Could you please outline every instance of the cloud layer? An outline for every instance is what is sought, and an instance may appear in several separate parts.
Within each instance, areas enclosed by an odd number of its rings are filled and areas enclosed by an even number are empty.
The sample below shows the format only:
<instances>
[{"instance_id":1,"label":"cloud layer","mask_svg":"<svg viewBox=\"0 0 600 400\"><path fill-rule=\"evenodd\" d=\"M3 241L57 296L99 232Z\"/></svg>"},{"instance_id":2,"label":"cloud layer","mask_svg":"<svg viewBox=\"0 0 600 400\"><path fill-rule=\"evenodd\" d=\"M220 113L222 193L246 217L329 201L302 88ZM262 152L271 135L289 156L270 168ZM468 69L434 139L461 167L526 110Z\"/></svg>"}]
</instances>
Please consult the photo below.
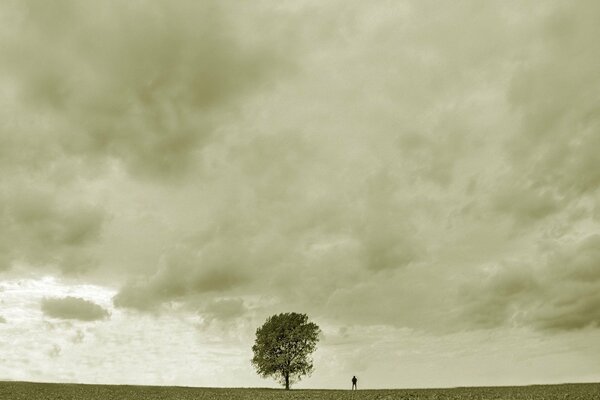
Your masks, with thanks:
<instances>
[{"instance_id":1,"label":"cloud layer","mask_svg":"<svg viewBox=\"0 0 600 400\"><path fill-rule=\"evenodd\" d=\"M549 5L521 9L499 4L483 7L467 2L443 12L426 4L399 5L386 14L380 6L342 7L339 19L307 5L299 9L260 6L252 10L221 3L138 4L118 9L111 3L95 5L67 1L51 8L35 2L9 6L4 12L15 20L4 29L2 43L9 55L1 65L6 73L4 97L16 117L3 130L4 162L14 178L3 183L3 268L20 265L85 275L122 288L114 300L117 306L148 311L173 302L197 306L224 298L263 295L265 305L274 299L346 319L365 318L426 328L447 313L442 303L461 308L461 301L477 295L457 294L457 277L476 277L491 264L509 264L507 252L521 252L536 265L548 255L543 243L551 234L559 247L590 234L597 219L597 190L593 102L584 87L597 79L584 38L594 35L593 10L583 6L571 12ZM426 321L409 311L413 304L437 304L443 307ZM276 35L252 35L255 25L240 13L251 12ZM380 306L372 291L384 292L407 307ZM372 298L363 312L352 296ZM581 225L582 233L569 239L569 225ZM500 288L508 273L488 276ZM468 40L476 30L484 33L487 41ZM480 16L457 30L456 20L472 19L469 15ZM533 267L527 267L523 278L524 292ZM315 25L302 29L302 21L311 16ZM534 20L523 19L520 11L532 12ZM568 58L556 49L565 47L572 53Z\"/></svg>"},{"instance_id":2,"label":"cloud layer","mask_svg":"<svg viewBox=\"0 0 600 400\"><path fill-rule=\"evenodd\" d=\"M467 291L470 304L466 309L469 317L474 316L477 324L489 327L496 327L507 323L531 325L539 329L550 330L572 330L600 326L600 317L598 309L600 282L600 272L597 267L600 262L600 235L594 235L577 242L549 251L545 261L537 265L529 265L506 263L492 272L480 283Z\"/></svg>"},{"instance_id":3,"label":"cloud layer","mask_svg":"<svg viewBox=\"0 0 600 400\"><path fill-rule=\"evenodd\" d=\"M102 163L106 157L117 159L133 172L145 175L173 175L187 167L191 155L201 150L215 133L214 123L219 113L227 112L225 106L241 97L247 88L257 85L266 72L276 67L273 54L275 50L260 41L252 43L252 48L243 42L245 31L240 21L228 22L228 7L215 2L181 2L176 5L142 2L120 8L116 2L97 5L66 1L52 7L35 1L16 5L11 11L16 22L8 28L4 48L7 56L3 65L18 93L20 102L34 110L47 123L52 145L60 151L92 158L95 163ZM29 133L37 136L42 132Z\"/></svg>"},{"instance_id":4,"label":"cloud layer","mask_svg":"<svg viewBox=\"0 0 600 400\"><path fill-rule=\"evenodd\" d=\"M91 301L76 297L69 296L62 298L44 298L41 303L41 309L45 316L56 318L70 320L90 321L101 320L109 317L108 311L99 305Z\"/></svg>"}]
</instances>

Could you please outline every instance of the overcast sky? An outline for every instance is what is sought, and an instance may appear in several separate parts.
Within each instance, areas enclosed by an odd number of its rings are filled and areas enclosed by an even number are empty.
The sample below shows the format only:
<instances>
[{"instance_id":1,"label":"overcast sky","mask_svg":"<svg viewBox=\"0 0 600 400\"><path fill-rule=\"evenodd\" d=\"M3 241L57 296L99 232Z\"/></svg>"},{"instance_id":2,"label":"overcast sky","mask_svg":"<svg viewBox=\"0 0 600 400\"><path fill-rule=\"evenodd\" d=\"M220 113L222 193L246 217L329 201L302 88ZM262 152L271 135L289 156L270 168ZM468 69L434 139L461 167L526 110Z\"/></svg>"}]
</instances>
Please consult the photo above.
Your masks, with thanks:
<instances>
[{"instance_id":1,"label":"overcast sky","mask_svg":"<svg viewBox=\"0 0 600 400\"><path fill-rule=\"evenodd\" d=\"M348 388L352 375L359 377L359 388L518 384L600 380L600 23L600 3L595 1L354 1L2 1L0 14L0 379L47 381L222 386L275 386L274 381L258 378L250 363L254 332L270 314L292 311L305 313L324 330L315 357L316 371L296 387Z\"/></svg>"}]
</instances>

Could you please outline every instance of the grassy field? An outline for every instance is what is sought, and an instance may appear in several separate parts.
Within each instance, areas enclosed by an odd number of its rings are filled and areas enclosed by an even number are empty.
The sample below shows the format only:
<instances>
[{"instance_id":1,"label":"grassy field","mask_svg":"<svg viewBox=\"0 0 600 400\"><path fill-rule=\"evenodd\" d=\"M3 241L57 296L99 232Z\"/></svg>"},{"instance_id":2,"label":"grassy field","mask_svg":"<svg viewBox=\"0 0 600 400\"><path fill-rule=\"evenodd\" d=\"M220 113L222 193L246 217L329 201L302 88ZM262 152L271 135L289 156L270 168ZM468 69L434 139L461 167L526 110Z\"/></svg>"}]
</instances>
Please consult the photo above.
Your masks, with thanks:
<instances>
[{"instance_id":1,"label":"grassy field","mask_svg":"<svg viewBox=\"0 0 600 400\"><path fill-rule=\"evenodd\" d=\"M600 384L580 384L546 385L511 387L475 387L443 389L362 390L354 392L347 390L295 390L289 391L269 389L244 389L132 386L60 384L16 382L0 382L0 399L21 400L126 400L185 400L198 399L215 400L219 399L246 400L272 400L283 399L298 400L325 399L330 400L359 399L373 400L380 399L447 399L451 400L455 399L510 400L515 399L532 400L577 399L600 399Z\"/></svg>"}]
</instances>

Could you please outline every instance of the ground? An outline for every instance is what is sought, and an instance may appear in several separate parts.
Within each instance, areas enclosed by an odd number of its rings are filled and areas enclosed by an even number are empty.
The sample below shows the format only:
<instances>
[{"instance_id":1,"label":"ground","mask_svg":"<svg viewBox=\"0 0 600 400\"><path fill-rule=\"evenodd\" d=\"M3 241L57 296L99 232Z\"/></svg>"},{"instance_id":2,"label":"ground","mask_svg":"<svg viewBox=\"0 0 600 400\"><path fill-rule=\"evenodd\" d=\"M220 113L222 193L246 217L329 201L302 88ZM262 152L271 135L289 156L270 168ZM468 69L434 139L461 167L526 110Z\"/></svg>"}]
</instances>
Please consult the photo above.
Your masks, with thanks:
<instances>
[{"instance_id":1,"label":"ground","mask_svg":"<svg viewBox=\"0 0 600 400\"><path fill-rule=\"evenodd\" d=\"M514 399L533 400L576 399L600 399L600 383L552 385L543 385L512 387L474 387L443 389L406 389L384 390L361 390L354 392L347 390L293 390L289 391L270 389L206 388L178 387L97 385L59 384L16 382L0 382L0 399L21 400L93 400L97 399L108 400L215 400L219 399L244 400L275 400L279 399L300 400L322 399L329 400L359 399L372 400L381 399L432 400L453 399L510 400Z\"/></svg>"}]
</instances>

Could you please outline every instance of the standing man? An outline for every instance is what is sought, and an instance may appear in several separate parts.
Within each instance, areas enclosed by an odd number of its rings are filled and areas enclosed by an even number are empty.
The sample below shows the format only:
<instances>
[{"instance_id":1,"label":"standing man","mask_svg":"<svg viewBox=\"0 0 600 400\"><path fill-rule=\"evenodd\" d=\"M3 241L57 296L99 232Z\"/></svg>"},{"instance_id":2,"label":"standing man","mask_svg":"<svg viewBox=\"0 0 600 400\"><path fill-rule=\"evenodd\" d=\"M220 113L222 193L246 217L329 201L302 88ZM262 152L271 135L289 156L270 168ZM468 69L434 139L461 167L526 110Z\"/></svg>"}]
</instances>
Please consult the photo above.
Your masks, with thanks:
<instances>
[{"instance_id":1,"label":"standing man","mask_svg":"<svg viewBox=\"0 0 600 400\"><path fill-rule=\"evenodd\" d=\"M357 380L356 376L353 376L352 381L352 390L357 390Z\"/></svg>"}]
</instances>

